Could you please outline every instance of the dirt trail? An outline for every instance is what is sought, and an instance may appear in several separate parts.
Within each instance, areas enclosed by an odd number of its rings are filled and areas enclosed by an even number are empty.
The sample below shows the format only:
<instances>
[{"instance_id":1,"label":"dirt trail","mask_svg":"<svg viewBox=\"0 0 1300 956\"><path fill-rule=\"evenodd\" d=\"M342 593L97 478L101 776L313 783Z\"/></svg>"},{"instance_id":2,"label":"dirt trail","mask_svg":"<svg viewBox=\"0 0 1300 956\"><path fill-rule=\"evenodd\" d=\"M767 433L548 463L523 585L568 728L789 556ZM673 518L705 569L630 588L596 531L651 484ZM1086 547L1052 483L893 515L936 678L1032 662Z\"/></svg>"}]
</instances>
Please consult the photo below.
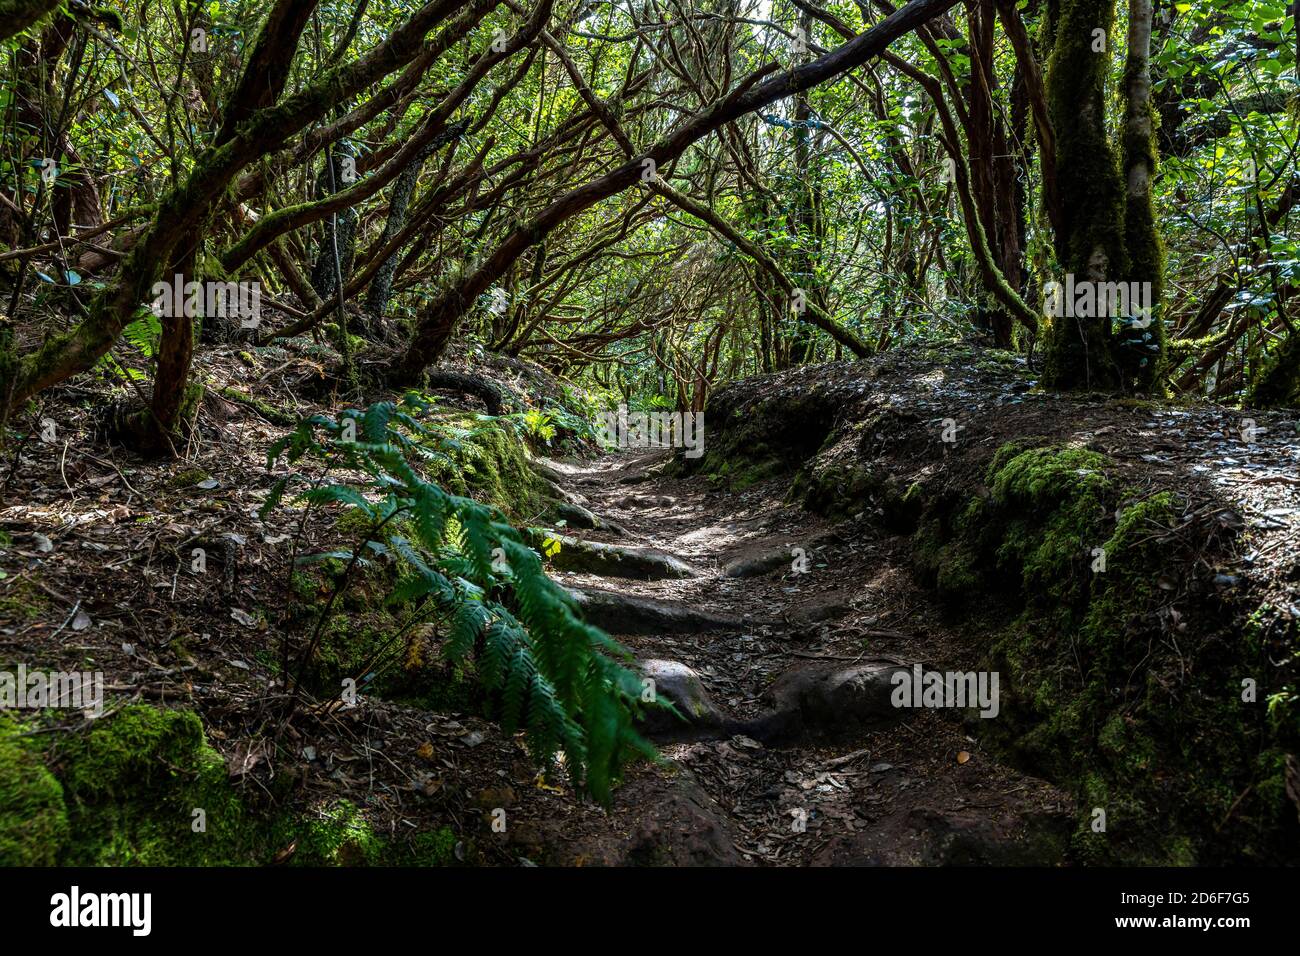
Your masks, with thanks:
<instances>
[{"instance_id":1,"label":"dirt trail","mask_svg":"<svg viewBox=\"0 0 1300 956\"><path fill-rule=\"evenodd\" d=\"M656 549L678 557L693 568L694 576L648 580L560 571L556 577L572 589L607 591L598 620L642 660L668 660L691 668L719 713L696 730L658 727L662 752L685 773L637 772L616 798L615 832L595 832L575 843L582 855L661 862L743 862L788 865L827 864L1056 863L1074 821L1071 800L1055 788L994 762L953 710L897 710L880 719L881 683L850 682L828 692L813 675L838 677L880 660L943 670L974 670L957 635L910 580L903 543L859 520L833 525L782 502L786 487L778 479L735 493L714 490L705 479L665 477L666 452L614 455L591 463L551 464L593 512L618 524L626 533L572 532L584 540ZM733 620L731 626L677 626L651 633L636 608L619 608L619 601L643 599ZM805 704L794 723L785 718L766 745L755 738L772 723L758 718L778 704L764 692L779 678L788 711L792 699ZM623 855L609 845L621 822L634 831ZM677 673L658 692L681 683Z\"/></svg>"}]
</instances>

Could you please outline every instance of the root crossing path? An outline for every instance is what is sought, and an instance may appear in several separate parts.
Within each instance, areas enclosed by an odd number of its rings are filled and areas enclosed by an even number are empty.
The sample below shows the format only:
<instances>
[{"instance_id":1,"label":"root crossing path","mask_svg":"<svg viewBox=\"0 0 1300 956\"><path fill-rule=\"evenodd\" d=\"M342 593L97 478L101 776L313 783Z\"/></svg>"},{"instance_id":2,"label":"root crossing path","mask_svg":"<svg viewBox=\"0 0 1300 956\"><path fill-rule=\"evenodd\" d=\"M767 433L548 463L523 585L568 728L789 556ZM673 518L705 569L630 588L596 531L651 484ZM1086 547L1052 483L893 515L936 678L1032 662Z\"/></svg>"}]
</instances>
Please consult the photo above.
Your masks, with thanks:
<instances>
[{"instance_id":1,"label":"root crossing path","mask_svg":"<svg viewBox=\"0 0 1300 956\"><path fill-rule=\"evenodd\" d=\"M974 674L968 709L894 706L895 674L974 672L978 652L910 578L906 540L883 533L863 517L834 525L783 502L787 486L778 479L735 492L719 490L703 478L667 475L667 452L614 455L586 464L538 463L586 529L561 526L555 576L579 596L589 618L633 651L657 696L669 699L687 721L663 714L645 727L668 762L631 771L608 816L582 814L539 826L577 862L788 865L1058 864L1079 815L1068 795L1002 764L981 746L980 703L996 705L990 675Z\"/></svg>"}]
</instances>

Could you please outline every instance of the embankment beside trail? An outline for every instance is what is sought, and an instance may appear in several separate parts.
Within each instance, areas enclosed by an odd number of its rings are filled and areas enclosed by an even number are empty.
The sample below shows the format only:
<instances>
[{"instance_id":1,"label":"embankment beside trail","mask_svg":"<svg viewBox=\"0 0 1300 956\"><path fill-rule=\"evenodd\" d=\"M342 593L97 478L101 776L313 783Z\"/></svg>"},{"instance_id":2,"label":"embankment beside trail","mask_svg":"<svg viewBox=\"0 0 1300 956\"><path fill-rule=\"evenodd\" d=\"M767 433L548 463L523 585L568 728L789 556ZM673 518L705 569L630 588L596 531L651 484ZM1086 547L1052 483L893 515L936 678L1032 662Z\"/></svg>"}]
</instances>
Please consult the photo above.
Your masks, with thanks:
<instances>
[{"instance_id":1,"label":"embankment beside trail","mask_svg":"<svg viewBox=\"0 0 1300 956\"><path fill-rule=\"evenodd\" d=\"M1073 837L1073 857L1083 863L1276 863L1300 861L1300 564L1300 425L1293 414L1038 392L1024 362L1001 352L890 355L861 363L833 363L745 380L717 393L708 411L704 458L679 465L735 488L775 476L788 477L791 497L823 516L872 515L883 531L908 537L914 573L960 623L983 666L1001 673L1003 704L998 720L976 721L971 730L1009 762L1061 785L1093 811Z\"/></svg>"}]
</instances>

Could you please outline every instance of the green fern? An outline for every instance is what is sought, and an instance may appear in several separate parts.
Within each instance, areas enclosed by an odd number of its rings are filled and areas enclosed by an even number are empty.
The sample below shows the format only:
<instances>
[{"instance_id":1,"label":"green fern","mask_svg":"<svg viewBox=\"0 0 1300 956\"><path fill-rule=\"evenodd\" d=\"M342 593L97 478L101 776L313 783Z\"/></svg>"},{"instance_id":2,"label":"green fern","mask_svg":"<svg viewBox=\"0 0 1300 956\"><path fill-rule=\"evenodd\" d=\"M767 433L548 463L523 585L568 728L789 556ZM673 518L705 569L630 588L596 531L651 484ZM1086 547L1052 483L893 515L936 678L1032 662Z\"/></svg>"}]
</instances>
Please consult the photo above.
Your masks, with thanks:
<instances>
[{"instance_id":1,"label":"green fern","mask_svg":"<svg viewBox=\"0 0 1300 956\"><path fill-rule=\"evenodd\" d=\"M389 599L391 603L428 602L448 624L442 654L455 664L475 655L479 677L486 689L499 694L501 723L509 730L522 729L534 758L547 765L561 752L576 784L606 802L622 767L637 754L655 759L654 749L634 728L642 688L628 652L605 634L583 621L573 597L544 573L542 561L498 509L447 492L421 475L411 461L429 464L428 447L447 435L433 434L420 419L431 406L415 393L398 403L380 402L362 411L344 410L337 420L314 415L269 449L268 468L282 457L292 465L305 457L325 464L327 474L359 475L358 479L319 483L299 496L315 505L342 504L359 509L375 522L361 546L397 559L402 573ZM307 481L295 471L275 482L263 511L276 507L293 484ZM357 423L357 441L339 441L348 418ZM352 551L330 555L352 561ZM388 523L382 543L376 527Z\"/></svg>"},{"instance_id":2,"label":"green fern","mask_svg":"<svg viewBox=\"0 0 1300 956\"><path fill-rule=\"evenodd\" d=\"M161 320L150 309L142 308L137 314L136 318L123 329L123 338L147 358L151 358L156 354L158 342L162 333Z\"/></svg>"}]
</instances>

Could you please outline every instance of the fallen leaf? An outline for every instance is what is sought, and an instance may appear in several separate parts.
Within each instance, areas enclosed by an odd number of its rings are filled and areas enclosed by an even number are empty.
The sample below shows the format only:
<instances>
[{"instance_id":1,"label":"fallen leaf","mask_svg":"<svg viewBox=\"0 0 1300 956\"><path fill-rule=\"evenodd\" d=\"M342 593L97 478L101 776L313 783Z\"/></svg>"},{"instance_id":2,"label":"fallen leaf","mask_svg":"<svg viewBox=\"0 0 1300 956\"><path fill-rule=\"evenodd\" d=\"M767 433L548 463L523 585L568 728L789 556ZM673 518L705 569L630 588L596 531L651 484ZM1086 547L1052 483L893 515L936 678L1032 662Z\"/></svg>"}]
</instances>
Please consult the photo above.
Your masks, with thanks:
<instances>
[{"instance_id":1,"label":"fallen leaf","mask_svg":"<svg viewBox=\"0 0 1300 956\"><path fill-rule=\"evenodd\" d=\"M273 859L273 865L278 865L283 863L289 859L296 851L298 844L298 840L294 839L288 846L276 853Z\"/></svg>"}]
</instances>

